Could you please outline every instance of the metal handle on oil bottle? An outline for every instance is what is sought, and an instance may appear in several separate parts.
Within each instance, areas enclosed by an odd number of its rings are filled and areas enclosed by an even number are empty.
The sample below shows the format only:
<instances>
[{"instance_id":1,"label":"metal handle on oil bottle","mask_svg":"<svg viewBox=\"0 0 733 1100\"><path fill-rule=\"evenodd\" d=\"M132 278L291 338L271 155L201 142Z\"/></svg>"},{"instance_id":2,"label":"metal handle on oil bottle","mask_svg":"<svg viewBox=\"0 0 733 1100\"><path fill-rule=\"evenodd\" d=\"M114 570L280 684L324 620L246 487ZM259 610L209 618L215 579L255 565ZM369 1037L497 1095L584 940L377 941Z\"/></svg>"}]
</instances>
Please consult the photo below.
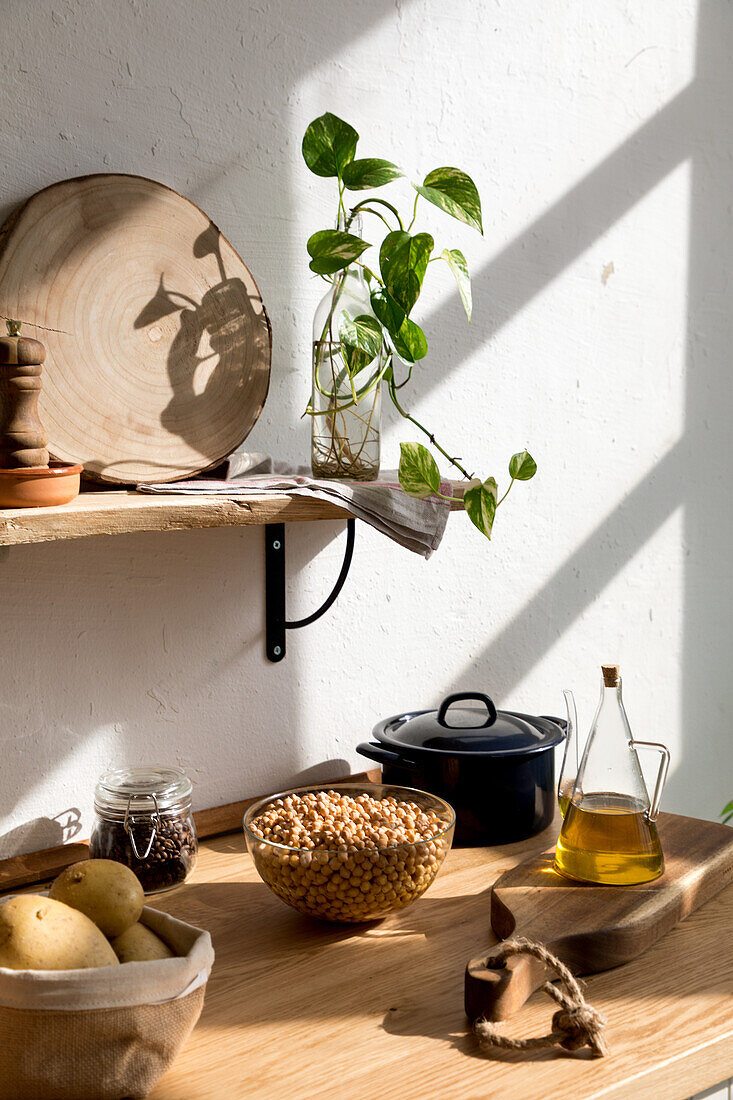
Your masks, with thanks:
<instances>
[{"instance_id":1,"label":"metal handle on oil bottle","mask_svg":"<svg viewBox=\"0 0 733 1100\"><path fill-rule=\"evenodd\" d=\"M132 829L135 819L130 813L130 804L133 796L129 795L123 823L123 828L129 837L132 849L136 859L143 861L149 856L157 833L157 827L159 820L159 809L155 794L150 794L155 806L155 812L151 817L152 829L149 841L146 849L143 855L139 854Z\"/></svg>"},{"instance_id":2,"label":"metal handle on oil bottle","mask_svg":"<svg viewBox=\"0 0 733 1100\"><path fill-rule=\"evenodd\" d=\"M661 798L666 781L670 758L670 754L667 748L661 743L641 741L632 739L630 744L633 749L643 748L658 752L661 756L660 763L650 808L646 816L649 822L655 822L659 813Z\"/></svg>"}]
</instances>

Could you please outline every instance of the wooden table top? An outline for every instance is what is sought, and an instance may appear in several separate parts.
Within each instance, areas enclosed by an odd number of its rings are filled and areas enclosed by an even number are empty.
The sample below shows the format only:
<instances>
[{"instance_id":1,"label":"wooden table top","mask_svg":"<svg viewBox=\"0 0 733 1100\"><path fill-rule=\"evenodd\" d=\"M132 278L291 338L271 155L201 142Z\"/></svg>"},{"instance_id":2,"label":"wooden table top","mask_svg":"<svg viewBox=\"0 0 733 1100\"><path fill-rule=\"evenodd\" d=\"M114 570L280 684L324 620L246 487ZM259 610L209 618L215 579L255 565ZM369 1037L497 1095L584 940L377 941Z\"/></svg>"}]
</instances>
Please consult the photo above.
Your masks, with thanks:
<instances>
[{"instance_id":1,"label":"wooden table top","mask_svg":"<svg viewBox=\"0 0 733 1100\"><path fill-rule=\"evenodd\" d=\"M203 842L198 867L187 885L152 900L153 906L211 931L217 956L201 1019L181 1055L153 1092L152 1100L366 1100L542 1100L566 1096L574 1100L683 1100L733 1074L733 887L728 887L631 964L586 978L586 999L607 1017L610 1055L602 1059L559 1051L522 1054L507 1051L490 1058L479 1052L463 1012L464 969L467 960L495 942L489 926L489 888L501 872L553 843L553 830L531 840L501 848L453 850L428 893L406 910L371 926L332 925L309 920L280 902L259 879L239 833ZM523 1037L547 1033L554 1006L546 995L538 992L505 1027L508 1034Z\"/></svg>"}]
</instances>

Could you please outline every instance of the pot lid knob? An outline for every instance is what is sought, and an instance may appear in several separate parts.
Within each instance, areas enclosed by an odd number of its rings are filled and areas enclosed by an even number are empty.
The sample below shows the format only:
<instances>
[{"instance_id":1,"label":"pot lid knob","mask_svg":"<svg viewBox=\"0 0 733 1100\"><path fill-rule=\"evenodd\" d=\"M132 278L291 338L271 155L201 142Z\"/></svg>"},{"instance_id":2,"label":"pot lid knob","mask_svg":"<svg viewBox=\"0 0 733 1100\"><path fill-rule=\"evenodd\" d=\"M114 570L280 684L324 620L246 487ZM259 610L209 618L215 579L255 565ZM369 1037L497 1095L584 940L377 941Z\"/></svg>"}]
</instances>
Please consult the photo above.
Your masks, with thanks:
<instances>
[{"instance_id":1,"label":"pot lid knob","mask_svg":"<svg viewBox=\"0 0 733 1100\"><path fill-rule=\"evenodd\" d=\"M483 729L491 726L495 723L497 716L495 705L489 696L480 692L465 692L451 694L444 699L440 706L437 717L438 723L446 729L468 728ZM450 706L461 700L474 700L483 703L487 710L487 716L485 721L474 726L454 727L445 719Z\"/></svg>"}]
</instances>

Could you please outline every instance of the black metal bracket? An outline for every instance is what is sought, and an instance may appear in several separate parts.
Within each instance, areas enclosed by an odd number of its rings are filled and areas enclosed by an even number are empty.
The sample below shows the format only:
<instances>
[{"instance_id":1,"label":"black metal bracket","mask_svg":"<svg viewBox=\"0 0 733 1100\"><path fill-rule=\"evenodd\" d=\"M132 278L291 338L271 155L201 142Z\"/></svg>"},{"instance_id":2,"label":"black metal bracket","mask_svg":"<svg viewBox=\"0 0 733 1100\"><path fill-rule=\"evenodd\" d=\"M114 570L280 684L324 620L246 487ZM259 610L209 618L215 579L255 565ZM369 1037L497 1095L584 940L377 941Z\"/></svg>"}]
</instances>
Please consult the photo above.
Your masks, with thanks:
<instances>
[{"instance_id":1,"label":"black metal bracket","mask_svg":"<svg viewBox=\"0 0 733 1100\"><path fill-rule=\"evenodd\" d=\"M318 610L309 616L298 621L286 621L285 524L269 524L265 526L265 589L266 655L270 662L282 661L286 652L286 630L301 628L317 620L332 606L344 585L352 561L355 538L355 520L351 517L347 521L347 537L344 558L340 573L333 590Z\"/></svg>"}]
</instances>

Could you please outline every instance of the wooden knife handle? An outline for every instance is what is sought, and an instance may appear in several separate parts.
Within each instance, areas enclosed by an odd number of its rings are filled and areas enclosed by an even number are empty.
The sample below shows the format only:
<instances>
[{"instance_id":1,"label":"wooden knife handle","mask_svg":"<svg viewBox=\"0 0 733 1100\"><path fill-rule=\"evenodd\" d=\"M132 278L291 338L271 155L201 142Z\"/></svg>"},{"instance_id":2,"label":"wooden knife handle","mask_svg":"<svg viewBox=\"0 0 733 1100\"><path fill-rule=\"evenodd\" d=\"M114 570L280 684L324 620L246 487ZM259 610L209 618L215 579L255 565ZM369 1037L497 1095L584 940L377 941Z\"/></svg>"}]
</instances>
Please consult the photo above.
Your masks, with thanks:
<instances>
[{"instance_id":1,"label":"wooden knife handle","mask_svg":"<svg viewBox=\"0 0 733 1100\"><path fill-rule=\"evenodd\" d=\"M479 1018L494 1022L504 1020L520 1009L526 1001L544 982L557 976L540 961L528 955L511 956L498 968L487 967L492 955L470 960L465 971L465 1012L472 1022Z\"/></svg>"}]
</instances>

